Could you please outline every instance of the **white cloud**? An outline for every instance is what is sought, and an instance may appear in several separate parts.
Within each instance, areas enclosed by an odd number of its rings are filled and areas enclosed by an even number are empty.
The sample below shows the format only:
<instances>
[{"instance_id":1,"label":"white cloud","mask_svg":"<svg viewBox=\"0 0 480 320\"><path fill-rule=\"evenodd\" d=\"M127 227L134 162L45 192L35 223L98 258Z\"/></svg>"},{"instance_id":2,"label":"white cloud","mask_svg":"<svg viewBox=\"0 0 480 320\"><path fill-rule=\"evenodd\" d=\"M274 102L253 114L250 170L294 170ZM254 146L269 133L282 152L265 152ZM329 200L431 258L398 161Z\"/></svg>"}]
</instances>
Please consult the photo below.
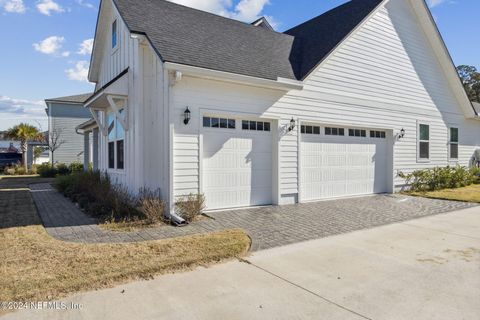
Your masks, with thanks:
<instances>
[{"instance_id":1,"label":"white cloud","mask_svg":"<svg viewBox=\"0 0 480 320\"><path fill-rule=\"evenodd\" d=\"M433 8L440 5L446 3L451 4L455 4L458 2L455 0L429 0L427 1L430 8Z\"/></svg>"},{"instance_id":2,"label":"white cloud","mask_svg":"<svg viewBox=\"0 0 480 320\"><path fill-rule=\"evenodd\" d=\"M38 1L36 6L39 12L45 15L50 16L52 12L61 13L65 11L60 5L52 0L41 0L39 1Z\"/></svg>"},{"instance_id":3,"label":"white cloud","mask_svg":"<svg viewBox=\"0 0 480 320\"><path fill-rule=\"evenodd\" d=\"M0 95L0 113L20 116L25 115L35 116L44 115L45 103L42 101L34 101L22 99L17 99L6 96Z\"/></svg>"},{"instance_id":4,"label":"white cloud","mask_svg":"<svg viewBox=\"0 0 480 320\"><path fill-rule=\"evenodd\" d=\"M0 7L4 7L3 8L6 12L15 13L24 13L26 10L23 0L0 0Z\"/></svg>"},{"instance_id":5,"label":"white cloud","mask_svg":"<svg viewBox=\"0 0 480 320\"><path fill-rule=\"evenodd\" d=\"M76 3L87 8L94 9L95 9L95 6L91 3L87 2L83 0L76 0Z\"/></svg>"},{"instance_id":6,"label":"white cloud","mask_svg":"<svg viewBox=\"0 0 480 320\"><path fill-rule=\"evenodd\" d=\"M201 10L221 15L227 17L246 22L252 22L261 16L265 6L269 4L269 0L241 0L238 4L234 6L231 0L169 0L169 1ZM271 18L269 17L269 23ZM276 23L272 24L276 26Z\"/></svg>"},{"instance_id":7,"label":"white cloud","mask_svg":"<svg viewBox=\"0 0 480 320\"><path fill-rule=\"evenodd\" d=\"M79 49L77 52L78 54L83 55L89 55L92 53L93 47L94 39L86 39L79 45Z\"/></svg>"},{"instance_id":8,"label":"white cloud","mask_svg":"<svg viewBox=\"0 0 480 320\"><path fill-rule=\"evenodd\" d=\"M87 61L82 60L77 62L76 63L74 68L72 68L65 70L69 79L71 80L85 82L89 82L88 80L89 62Z\"/></svg>"},{"instance_id":9,"label":"white cloud","mask_svg":"<svg viewBox=\"0 0 480 320\"><path fill-rule=\"evenodd\" d=\"M60 36L51 36L37 43L33 44L34 49L39 52L50 55L59 56L59 55L64 56L64 57L69 55L69 52L65 51L66 52L60 53L60 52L62 48L62 44L65 42L65 38Z\"/></svg>"}]
</instances>

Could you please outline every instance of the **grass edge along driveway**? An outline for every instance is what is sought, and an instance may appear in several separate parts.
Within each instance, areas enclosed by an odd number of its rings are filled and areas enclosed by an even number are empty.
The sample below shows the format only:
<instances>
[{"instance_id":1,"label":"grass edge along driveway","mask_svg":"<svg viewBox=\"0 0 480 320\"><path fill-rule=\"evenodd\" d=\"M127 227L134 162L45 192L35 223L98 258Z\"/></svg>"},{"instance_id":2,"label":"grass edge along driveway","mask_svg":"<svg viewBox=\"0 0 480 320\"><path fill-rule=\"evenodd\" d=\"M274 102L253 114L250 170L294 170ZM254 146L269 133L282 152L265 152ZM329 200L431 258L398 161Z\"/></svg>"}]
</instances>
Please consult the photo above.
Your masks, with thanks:
<instances>
[{"instance_id":1,"label":"grass edge along driveway","mask_svg":"<svg viewBox=\"0 0 480 320\"><path fill-rule=\"evenodd\" d=\"M407 192L406 194L414 196L419 196L428 198L445 200L458 201L470 202L475 203L480 203L480 184L473 184L473 185L461 188L453 189L447 189L435 191L425 192Z\"/></svg>"},{"instance_id":2,"label":"grass edge along driveway","mask_svg":"<svg viewBox=\"0 0 480 320\"><path fill-rule=\"evenodd\" d=\"M244 231L236 229L185 237L125 244L91 244L69 243L57 240L48 235L41 223L28 189L3 189L0 185L0 289L0 301L41 301L58 299L74 293L104 288L140 279L149 279L156 275L180 271L190 270L198 266L205 266L243 256L247 253L250 245L250 239Z\"/></svg>"}]
</instances>

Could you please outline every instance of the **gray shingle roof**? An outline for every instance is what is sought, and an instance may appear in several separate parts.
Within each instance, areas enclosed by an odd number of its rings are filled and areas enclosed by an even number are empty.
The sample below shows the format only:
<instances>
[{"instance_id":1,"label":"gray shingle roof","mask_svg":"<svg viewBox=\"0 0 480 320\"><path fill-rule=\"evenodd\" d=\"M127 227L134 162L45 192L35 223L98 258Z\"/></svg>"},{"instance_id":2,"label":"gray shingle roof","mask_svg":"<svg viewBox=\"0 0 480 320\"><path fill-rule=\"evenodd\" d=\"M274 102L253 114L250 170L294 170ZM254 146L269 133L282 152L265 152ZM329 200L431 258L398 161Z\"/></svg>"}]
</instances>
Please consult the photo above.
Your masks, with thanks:
<instances>
[{"instance_id":1,"label":"gray shingle roof","mask_svg":"<svg viewBox=\"0 0 480 320\"><path fill-rule=\"evenodd\" d=\"M295 37L295 59L297 62L296 73L297 79L302 79L306 76L323 60L384 0L352 0L321 15L295 27L285 32L285 33Z\"/></svg>"},{"instance_id":2,"label":"gray shingle roof","mask_svg":"<svg viewBox=\"0 0 480 320\"><path fill-rule=\"evenodd\" d=\"M56 98L47 99L44 101L53 102L60 102L77 103L82 104L93 94L91 93L86 93L82 94L69 96L60 97Z\"/></svg>"},{"instance_id":3,"label":"gray shingle roof","mask_svg":"<svg viewBox=\"0 0 480 320\"><path fill-rule=\"evenodd\" d=\"M163 61L176 63L250 76L275 80L279 77L296 80L304 78L319 63L375 8L384 0L353 0L283 33L270 30L176 4L163 0L113 0L118 10L131 32L146 35Z\"/></svg>"}]
</instances>

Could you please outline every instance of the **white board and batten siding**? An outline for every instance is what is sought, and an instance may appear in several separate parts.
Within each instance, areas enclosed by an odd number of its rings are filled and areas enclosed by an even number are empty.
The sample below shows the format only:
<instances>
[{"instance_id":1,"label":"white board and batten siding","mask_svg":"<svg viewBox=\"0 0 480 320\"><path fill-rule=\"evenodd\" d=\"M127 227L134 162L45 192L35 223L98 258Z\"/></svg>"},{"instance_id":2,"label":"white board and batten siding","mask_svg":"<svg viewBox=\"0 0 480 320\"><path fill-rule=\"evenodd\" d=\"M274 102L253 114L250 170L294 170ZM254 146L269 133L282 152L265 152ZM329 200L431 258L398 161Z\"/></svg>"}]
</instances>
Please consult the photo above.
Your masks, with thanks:
<instances>
[{"instance_id":1,"label":"white board and batten siding","mask_svg":"<svg viewBox=\"0 0 480 320\"><path fill-rule=\"evenodd\" d=\"M252 116L275 121L278 131L272 140L274 147L277 141L278 163L272 163L279 166L273 170L274 179L278 178L279 199L273 201L281 204L297 202L301 182L301 162L299 158L301 139L298 129L288 132L287 127L292 116L298 123L305 122L317 124L323 128L331 125L347 128L377 129L386 131L390 137L388 150L393 150L393 158L389 155L393 170L387 190L392 191L401 187L403 182L397 175L399 171L408 172L416 169L453 164L468 165L475 149L479 147L480 126L476 120L466 120L426 35L417 20L416 14L404 0L392 0L381 8L304 81L304 90L292 90L286 94L278 91L185 76L171 90L171 107L174 111L173 120L175 130L173 151L174 157L173 196L202 192L202 150L201 118L204 113L219 115ZM417 127L419 122L430 124L430 160L426 162L417 162ZM448 157L448 131L450 126L460 127L459 160L452 163ZM183 123L183 113L187 105L192 113L191 123L186 127ZM393 138L403 128L406 132L405 137L397 141Z\"/></svg>"}]
</instances>

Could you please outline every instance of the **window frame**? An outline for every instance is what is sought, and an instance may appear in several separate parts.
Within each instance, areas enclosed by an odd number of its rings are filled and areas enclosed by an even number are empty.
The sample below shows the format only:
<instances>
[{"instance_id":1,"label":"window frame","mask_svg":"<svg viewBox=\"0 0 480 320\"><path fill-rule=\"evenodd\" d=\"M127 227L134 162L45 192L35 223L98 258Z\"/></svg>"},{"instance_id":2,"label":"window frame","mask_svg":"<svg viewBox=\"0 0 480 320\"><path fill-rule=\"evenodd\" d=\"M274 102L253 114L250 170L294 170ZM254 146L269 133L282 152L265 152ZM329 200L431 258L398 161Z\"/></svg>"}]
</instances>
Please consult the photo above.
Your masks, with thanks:
<instances>
[{"instance_id":1,"label":"window frame","mask_svg":"<svg viewBox=\"0 0 480 320\"><path fill-rule=\"evenodd\" d=\"M115 18L112 23L111 26L111 45L112 53L116 51L116 50L119 46L118 27L118 20L119 19Z\"/></svg>"},{"instance_id":2,"label":"window frame","mask_svg":"<svg viewBox=\"0 0 480 320\"><path fill-rule=\"evenodd\" d=\"M213 129L232 130L236 130L237 126L237 119L233 118L234 117L229 117L211 116L203 115L201 119L202 119L202 123L201 124L202 128L207 129ZM207 118L209 122L209 126L205 125ZM216 125L214 127L213 123L215 119L215 121ZM232 122L233 120L233 127L231 126ZM223 123L225 126L221 127Z\"/></svg>"},{"instance_id":3,"label":"window frame","mask_svg":"<svg viewBox=\"0 0 480 320\"><path fill-rule=\"evenodd\" d=\"M459 159L459 148L460 132L459 127L455 125L452 125L448 127L448 160L451 161L458 161ZM457 147L457 157L455 158L452 157L451 149L452 145L456 145ZM452 129L456 129L457 131L457 141L452 141Z\"/></svg>"},{"instance_id":4,"label":"window frame","mask_svg":"<svg viewBox=\"0 0 480 320\"><path fill-rule=\"evenodd\" d=\"M367 129L355 128L348 128L348 137L361 138L367 138ZM359 135L355 134L358 132L359 132ZM353 131L353 135L352 133Z\"/></svg>"},{"instance_id":5,"label":"window frame","mask_svg":"<svg viewBox=\"0 0 480 320\"><path fill-rule=\"evenodd\" d=\"M417 162L420 163L427 163L431 162L431 125L429 122L421 121L417 121L417 147L416 145L417 153ZM428 143L428 158L421 158L421 151L420 149L421 143ZM421 137L421 126L428 126L428 140L422 140Z\"/></svg>"},{"instance_id":6,"label":"window frame","mask_svg":"<svg viewBox=\"0 0 480 320\"><path fill-rule=\"evenodd\" d=\"M301 124L300 129L300 133L304 135L310 135L317 136L322 134L322 130L321 126L315 125L305 124ZM311 132L307 132L307 128L310 130L311 128Z\"/></svg>"},{"instance_id":7,"label":"window frame","mask_svg":"<svg viewBox=\"0 0 480 320\"><path fill-rule=\"evenodd\" d=\"M122 125L118 118L117 114L112 110L108 110L105 114L105 120L109 128L109 116L111 115L113 118L113 125L112 129L113 135L112 139L108 133L106 137L107 153L107 167L109 171L124 173L126 164L125 162L126 146L126 135L125 130ZM119 151L118 153L119 146L119 142L122 142L123 146L122 162L122 166L120 169L119 162ZM113 143L113 168L110 164L110 147ZM123 131L123 135L120 139L117 134L118 125L122 126ZM127 111L123 108L119 110L120 115L121 114Z\"/></svg>"}]
</instances>

